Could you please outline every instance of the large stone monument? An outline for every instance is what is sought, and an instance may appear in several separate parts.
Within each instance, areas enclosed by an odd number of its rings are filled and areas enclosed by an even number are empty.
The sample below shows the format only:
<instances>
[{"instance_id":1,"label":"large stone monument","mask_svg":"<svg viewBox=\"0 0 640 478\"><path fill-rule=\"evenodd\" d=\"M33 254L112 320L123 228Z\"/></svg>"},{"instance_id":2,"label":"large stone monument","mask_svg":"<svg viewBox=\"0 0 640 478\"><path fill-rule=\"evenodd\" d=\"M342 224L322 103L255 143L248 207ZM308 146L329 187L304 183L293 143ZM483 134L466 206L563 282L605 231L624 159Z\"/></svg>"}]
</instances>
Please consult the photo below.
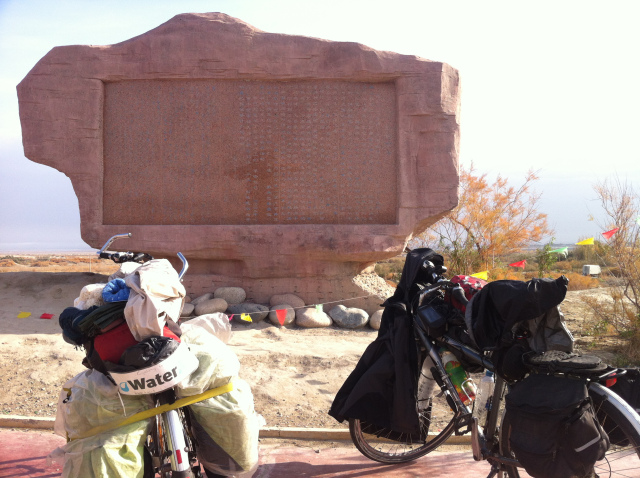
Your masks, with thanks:
<instances>
[{"instance_id":1,"label":"large stone monument","mask_svg":"<svg viewBox=\"0 0 640 478\"><path fill-rule=\"evenodd\" d=\"M309 304L366 296L350 279L373 262L400 254L411 235L424 229L457 204L459 124L459 81L457 71L446 64L394 53L377 51L358 44L263 32L245 23L221 13L179 15L145 34L111 46L57 46L36 64L18 87L25 155L31 160L54 167L69 176L79 200L82 239L97 248L115 233L131 232L133 237L116 245L173 259L179 250L191 261L185 283L188 291L197 294L223 286L242 286L254 301L265 302L275 293L296 293ZM377 297L346 302L372 311L381 302Z\"/></svg>"}]
</instances>

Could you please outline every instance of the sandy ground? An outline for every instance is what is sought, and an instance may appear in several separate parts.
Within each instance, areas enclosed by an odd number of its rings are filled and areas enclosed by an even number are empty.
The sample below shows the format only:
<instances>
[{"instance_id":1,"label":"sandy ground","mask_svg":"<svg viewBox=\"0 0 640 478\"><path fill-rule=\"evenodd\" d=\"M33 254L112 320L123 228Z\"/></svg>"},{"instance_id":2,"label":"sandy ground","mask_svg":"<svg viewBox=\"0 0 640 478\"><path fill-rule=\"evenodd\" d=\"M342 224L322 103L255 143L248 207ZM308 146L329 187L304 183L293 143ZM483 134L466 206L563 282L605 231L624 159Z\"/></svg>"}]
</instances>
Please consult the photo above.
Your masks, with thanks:
<instances>
[{"instance_id":1,"label":"sandy ground","mask_svg":"<svg viewBox=\"0 0 640 478\"><path fill-rule=\"evenodd\" d=\"M282 328L264 322L250 326L234 325L234 333L229 343L241 362L241 377L251 384L257 411L264 416L268 426L345 427L327 415L332 399L368 344L375 339L377 332L369 328L357 331L349 331L332 327L319 329ZM63 341L58 323L58 314L65 308L72 305L84 284L106 282L107 276L87 273L8 272L0 274L0 373L0 413L34 416L54 416L58 393L63 382L85 369L81 364L84 352ZM40 319L43 313L55 314L54 319ZM17 318L19 312L31 312L29 317Z\"/></svg>"},{"instance_id":2,"label":"sandy ground","mask_svg":"<svg viewBox=\"0 0 640 478\"><path fill-rule=\"evenodd\" d=\"M326 414L335 394L354 367L366 346L376 338L377 332L369 328L353 331L333 327L318 329L282 328L263 322L248 326L234 323L234 332L230 344L242 364L241 377L251 384L257 411L264 416L267 426L300 427L344 427ZM55 416L56 402L62 383L84 369L81 363L84 353L63 341L58 323L58 314L65 308L72 305L84 284L106 282L106 275L84 272L34 272L30 270L0 273L0 400L0 414L36 416ZM603 293L596 291L569 293L562 307L570 329L575 333L579 348L591 342L591 337L581 337L585 312L580 298L583 294ZM40 319L43 313L55 314L53 319ZM17 318L19 312L31 312L29 317ZM610 359L610 355L603 351L603 358Z\"/></svg>"}]
</instances>

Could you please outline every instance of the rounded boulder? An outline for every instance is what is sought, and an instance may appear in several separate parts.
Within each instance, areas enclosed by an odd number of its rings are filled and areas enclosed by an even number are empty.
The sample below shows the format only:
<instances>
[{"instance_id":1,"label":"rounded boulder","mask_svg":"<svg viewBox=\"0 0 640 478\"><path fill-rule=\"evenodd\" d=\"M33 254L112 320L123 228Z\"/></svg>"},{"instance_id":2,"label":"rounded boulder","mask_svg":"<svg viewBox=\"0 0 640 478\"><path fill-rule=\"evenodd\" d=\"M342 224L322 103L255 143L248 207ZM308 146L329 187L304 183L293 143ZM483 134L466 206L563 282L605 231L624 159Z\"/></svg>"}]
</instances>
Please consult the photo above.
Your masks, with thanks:
<instances>
[{"instance_id":1,"label":"rounded boulder","mask_svg":"<svg viewBox=\"0 0 640 478\"><path fill-rule=\"evenodd\" d=\"M239 287L220 287L214 291L214 298L220 298L226 301L230 305L234 305L242 303L246 298L246 293L244 289Z\"/></svg>"},{"instance_id":2,"label":"rounded boulder","mask_svg":"<svg viewBox=\"0 0 640 478\"><path fill-rule=\"evenodd\" d=\"M369 322L369 326L375 330L379 330L380 328L381 320L384 309L382 309L375 311L371 316Z\"/></svg>"},{"instance_id":3,"label":"rounded boulder","mask_svg":"<svg viewBox=\"0 0 640 478\"><path fill-rule=\"evenodd\" d=\"M200 296L196 298L191 300L191 304L195 306L202 302L210 300L214 298L212 293L207 293L205 294Z\"/></svg>"},{"instance_id":4,"label":"rounded boulder","mask_svg":"<svg viewBox=\"0 0 640 478\"><path fill-rule=\"evenodd\" d=\"M185 303L181 312L180 317L191 317L195 309L194 305L190 303Z\"/></svg>"},{"instance_id":5,"label":"rounded boulder","mask_svg":"<svg viewBox=\"0 0 640 478\"><path fill-rule=\"evenodd\" d=\"M270 297L270 305L273 306L277 305L286 304L290 306L295 309L296 308L301 308L305 306L305 302L299 297L293 294L277 294Z\"/></svg>"},{"instance_id":6,"label":"rounded boulder","mask_svg":"<svg viewBox=\"0 0 640 478\"><path fill-rule=\"evenodd\" d=\"M200 302L195 305L195 315L198 316L207 314L211 314L219 312L223 312L227 309L228 305L223 299L214 298Z\"/></svg>"},{"instance_id":7,"label":"rounded boulder","mask_svg":"<svg viewBox=\"0 0 640 478\"><path fill-rule=\"evenodd\" d=\"M296 324L301 327L310 328L318 328L331 326L333 322L330 316L325 313L314 308L305 308L303 309L298 309L295 314L296 318Z\"/></svg>"},{"instance_id":8,"label":"rounded boulder","mask_svg":"<svg viewBox=\"0 0 640 478\"><path fill-rule=\"evenodd\" d=\"M260 304L248 303L242 303L229 306L226 311L227 315L233 315L233 321L237 323L241 323L246 325L250 323L241 319L242 314L248 314L251 319L251 323L259 322L265 319L269 313L269 307Z\"/></svg>"},{"instance_id":9,"label":"rounded boulder","mask_svg":"<svg viewBox=\"0 0 640 478\"><path fill-rule=\"evenodd\" d=\"M364 327L367 323L369 319L369 315L364 310L356 308L348 308L343 305L338 305L330 310L329 315L335 322L339 326L344 328L353 329Z\"/></svg>"},{"instance_id":10,"label":"rounded boulder","mask_svg":"<svg viewBox=\"0 0 640 478\"><path fill-rule=\"evenodd\" d=\"M283 326L289 325L294 322L296 317L295 310L286 304L281 304L279 305L272 306L268 317L270 322L276 325L280 326L285 325ZM286 313L284 320L284 324L281 324L278 318L277 310L284 310Z\"/></svg>"}]
</instances>

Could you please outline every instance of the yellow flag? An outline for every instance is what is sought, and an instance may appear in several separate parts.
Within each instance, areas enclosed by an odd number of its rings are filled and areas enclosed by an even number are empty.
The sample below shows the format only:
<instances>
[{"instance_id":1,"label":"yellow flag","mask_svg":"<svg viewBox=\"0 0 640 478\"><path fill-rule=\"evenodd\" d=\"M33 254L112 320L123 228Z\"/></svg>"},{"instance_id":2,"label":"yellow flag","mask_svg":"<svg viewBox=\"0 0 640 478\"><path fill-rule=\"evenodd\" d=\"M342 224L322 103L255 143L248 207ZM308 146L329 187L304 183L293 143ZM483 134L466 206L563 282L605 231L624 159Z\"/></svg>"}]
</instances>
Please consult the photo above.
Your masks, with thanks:
<instances>
[{"instance_id":1,"label":"yellow flag","mask_svg":"<svg viewBox=\"0 0 640 478\"><path fill-rule=\"evenodd\" d=\"M575 244L578 245L594 245L594 237L591 238L587 239L586 239Z\"/></svg>"},{"instance_id":2,"label":"yellow flag","mask_svg":"<svg viewBox=\"0 0 640 478\"><path fill-rule=\"evenodd\" d=\"M30 312L22 312L22 311L18 313L17 318L26 318L32 315L31 314Z\"/></svg>"},{"instance_id":3,"label":"yellow flag","mask_svg":"<svg viewBox=\"0 0 640 478\"><path fill-rule=\"evenodd\" d=\"M241 317L240 315L241 320L248 322L252 322L252 320L249 314L243 313L242 312Z\"/></svg>"},{"instance_id":4,"label":"yellow flag","mask_svg":"<svg viewBox=\"0 0 640 478\"><path fill-rule=\"evenodd\" d=\"M479 278L480 279L484 280L488 280L488 271L481 271L483 272L476 273L471 275L471 277Z\"/></svg>"}]
</instances>

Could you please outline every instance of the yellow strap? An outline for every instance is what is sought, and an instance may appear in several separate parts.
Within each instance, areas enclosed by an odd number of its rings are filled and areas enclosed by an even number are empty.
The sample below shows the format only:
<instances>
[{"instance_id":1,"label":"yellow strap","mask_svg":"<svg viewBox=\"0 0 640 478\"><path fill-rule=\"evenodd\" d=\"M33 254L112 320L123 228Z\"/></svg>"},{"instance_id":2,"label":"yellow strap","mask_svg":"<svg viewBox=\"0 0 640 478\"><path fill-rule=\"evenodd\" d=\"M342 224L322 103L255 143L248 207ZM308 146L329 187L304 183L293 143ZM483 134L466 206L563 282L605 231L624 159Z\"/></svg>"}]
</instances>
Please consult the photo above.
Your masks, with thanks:
<instances>
[{"instance_id":1,"label":"yellow strap","mask_svg":"<svg viewBox=\"0 0 640 478\"><path fill-rule=\"evenodd\" d=\"M143 420L147 419L165 412L186 406L229 392L233 390L233 385L231 382L223 386L206 391L200 394L176 400L173 404L166 404L143 411L122 419L106 424L95 427L80 435L70 438L69 441L86 438L92 436Z\"/></svg>"}]
</instances>

